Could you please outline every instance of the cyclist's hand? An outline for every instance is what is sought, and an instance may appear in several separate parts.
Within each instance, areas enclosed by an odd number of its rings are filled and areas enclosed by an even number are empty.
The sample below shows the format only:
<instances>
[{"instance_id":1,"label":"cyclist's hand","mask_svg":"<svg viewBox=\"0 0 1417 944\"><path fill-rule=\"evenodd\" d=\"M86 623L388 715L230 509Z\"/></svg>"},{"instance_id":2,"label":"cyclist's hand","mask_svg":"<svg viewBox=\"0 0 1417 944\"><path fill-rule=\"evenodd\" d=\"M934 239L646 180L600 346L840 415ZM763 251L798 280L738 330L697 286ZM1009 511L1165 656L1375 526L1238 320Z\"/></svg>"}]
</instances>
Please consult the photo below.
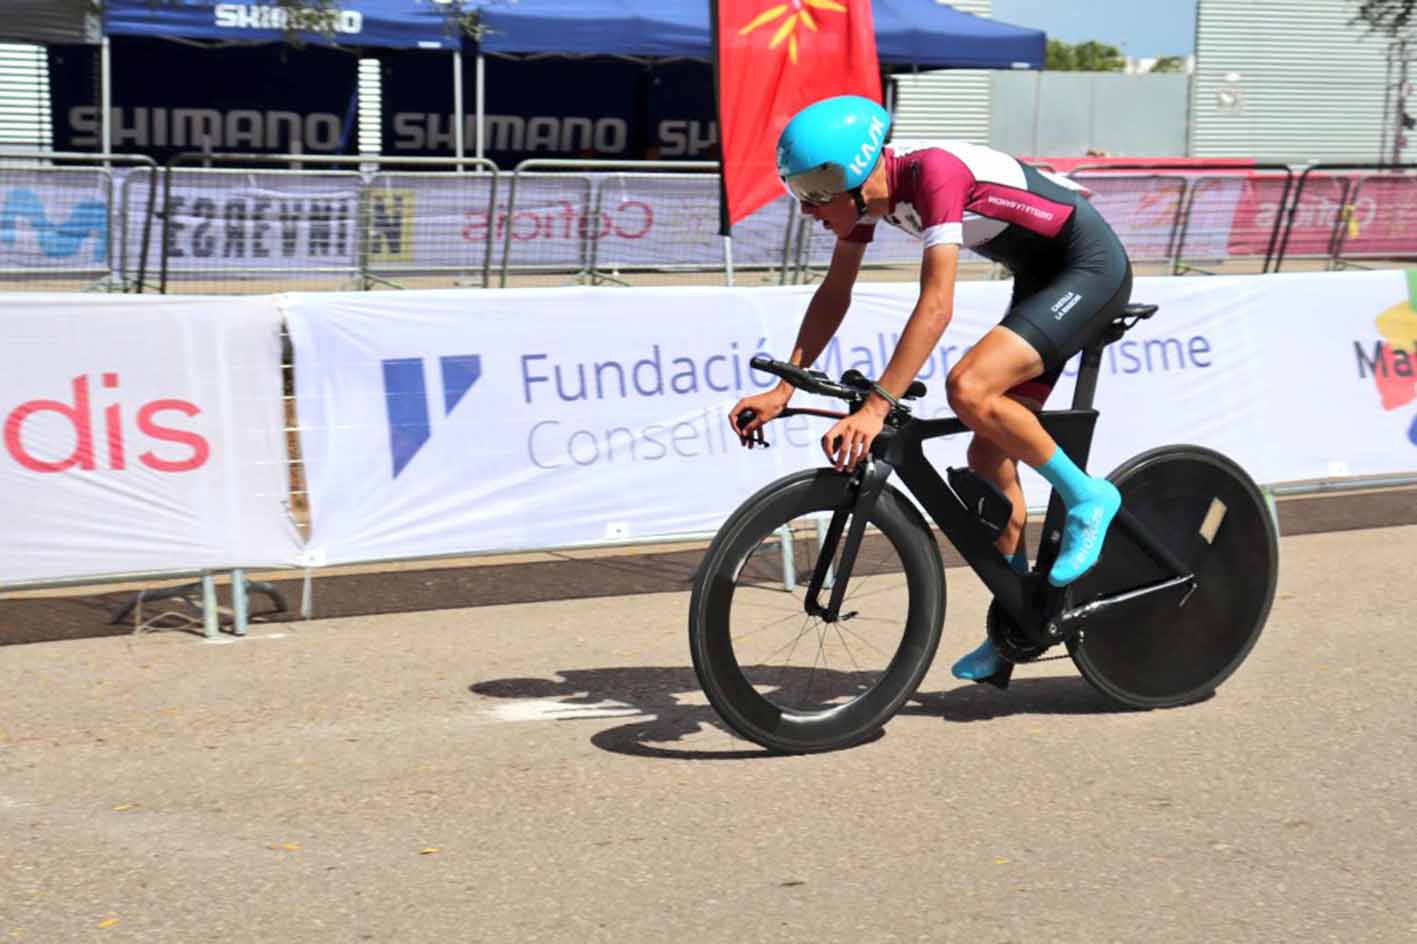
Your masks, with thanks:
<instances>
[{"instance_id":1,"label":"cyclist's hand","mask_svg":"<svg viewBox=\"0 0 1417 944\"><path fill-rule=\"evenodd\" d=\"M752 448L751 434L783 411L791 395L791 391L783 392L779 387L740 400L729 411L728 418L730 425L739 437L741 444L748 448ZM746 409L752 410L757 414L750 422L739 424L739 415Z\"/></svg>"},{"instance_id":2,"label":"cyclist's hand","mask_svg":"<svg viewBox=\"0 0 1417 944\"><path fill-rule=\"evenodd\" d=\"M827 458L838 471L853 470L859 461L868 454L872 443L883 427L885 416L871 406L873 399L865 407L837 422L823 437L822 446Z\"/></svg>"}]
</instances>

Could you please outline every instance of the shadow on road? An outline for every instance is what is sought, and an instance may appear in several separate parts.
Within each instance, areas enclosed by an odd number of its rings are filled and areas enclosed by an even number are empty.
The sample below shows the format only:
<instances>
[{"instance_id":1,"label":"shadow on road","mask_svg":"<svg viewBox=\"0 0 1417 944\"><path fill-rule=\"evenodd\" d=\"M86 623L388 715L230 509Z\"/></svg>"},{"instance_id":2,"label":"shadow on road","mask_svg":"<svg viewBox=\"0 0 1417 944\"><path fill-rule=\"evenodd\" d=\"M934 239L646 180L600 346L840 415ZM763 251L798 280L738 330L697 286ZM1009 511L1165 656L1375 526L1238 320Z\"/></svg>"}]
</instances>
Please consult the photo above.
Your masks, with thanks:
<instances>
[{"instance_id":1,"label":"shadow on road","mask_svg":"<svg viewBox=\"0 0 1417 944\"><path fill-rule=\"evenodd\" d=\"M958 687L942 692L917 693L902 711L902 715L937 716L949 722L972 722L1023 714L1050 715L1080 715L1130 712L1134 710L1111 700L1096 690L1080 676L1015 679L1006 691L977 683L960 683Z\"/></svg>"},{"instance_id":2,"label":"shadow on road","mask_svg":"<svg viewBox=\"0 0 1417 944\"><path fill-rule=\"evenodd\" d=\"M643 757L710 760L770 757L774 755L731 735L719 720L717 713L708 704L695 704L703 699L695 672L689 667L625 667L561 671L556 679L512 678L471 684L470 690L477 695L512 700L555 700L535 713L537 718L570 721L602 720L624 716L628 722L596 732L590 742L605 751ZM672 746L693 737L693 745Z\"/></svg>"},{"instance_id":3,"label":"shadow on road","mask_svg":"<svg viewBox=\"0 0 1417 944\"><path fill-rule=\"evenodd\" d=\"M696 675L690 667L657 667L645 666L561 671L556 678L506 678L473 683L469 688L473 694L507 701L497 712L508 720L621 721L590 736L594 745L609 752L642 757L706 760L765 758L777 756L733 736L710 705L705 704ZM944 692L918 692L902 710L902 715L938 717L950 723L974 722L1020 714L1073 715L1116 713L1131 711L1104 697L1078 676L1018 679L1005 691L977 684L963 684ZM848 688L855 680L853 674L818 670L816 676ZM788 674L783 686L792 684L798 677Z\"/></svg>"}]
</instances>

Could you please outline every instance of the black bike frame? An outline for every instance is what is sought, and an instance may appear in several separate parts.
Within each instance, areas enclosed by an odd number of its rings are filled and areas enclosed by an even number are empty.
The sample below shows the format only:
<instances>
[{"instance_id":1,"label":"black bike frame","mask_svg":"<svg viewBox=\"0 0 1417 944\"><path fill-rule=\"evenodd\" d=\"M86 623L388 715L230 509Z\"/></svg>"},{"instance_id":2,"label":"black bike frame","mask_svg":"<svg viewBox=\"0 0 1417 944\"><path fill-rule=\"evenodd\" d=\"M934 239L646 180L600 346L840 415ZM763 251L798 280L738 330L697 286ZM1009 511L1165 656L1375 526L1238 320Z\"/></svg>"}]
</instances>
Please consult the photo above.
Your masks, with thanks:
<instances>
[{"instance_id":1,"label":"black bike frame","mask_svg":"<svg viewBox=\"0 0 1417 944\"><path fill-rule=\"evenodd\" d=\"M897 426L887 424L874 442L869 459L858 469L855 501L835 511L806 594L806 612L836 621L869 514L893 471L917 499L1004 609L1030 639L1045 646L1059 641L1070 627L1102 609L1160 590L1194 585L1195 578L1189 567L1123 507L1114 521L1172 575L1161 581L1095 600L1064 612L1066 588L1053 588L1046 579L1059 550L1066 509L1056 492L1051 495L1043 527L1043 540L1033 573L1019 576L995 546L996 538L969 509L924 456L923 443L930 439L969 431L957 417L932 420L906 419ZM1116 325L1103 342L1085 349L1071 409L1040 412L1038 420L1077 466L1085 470L1098 414L1093 405L1103 348L1126 329ZM847 531L827 607L819 604L819 596L843 531Z\"/></svg>"}]
</instances>

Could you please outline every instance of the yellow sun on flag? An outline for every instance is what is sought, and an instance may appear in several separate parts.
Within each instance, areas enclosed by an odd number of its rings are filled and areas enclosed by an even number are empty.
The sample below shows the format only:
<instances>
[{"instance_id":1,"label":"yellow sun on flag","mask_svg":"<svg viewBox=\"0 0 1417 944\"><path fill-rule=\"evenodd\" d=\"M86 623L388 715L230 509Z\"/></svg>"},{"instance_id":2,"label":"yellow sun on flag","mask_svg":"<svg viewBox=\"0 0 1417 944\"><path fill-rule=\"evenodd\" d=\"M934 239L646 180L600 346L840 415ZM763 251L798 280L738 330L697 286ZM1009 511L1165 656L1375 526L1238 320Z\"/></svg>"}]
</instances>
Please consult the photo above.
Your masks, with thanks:
<instances>
[{"instance_id":1,"label":"yellow sun on flag","mask_svg":"<svg viewBox=\"0 0 1417 944\"><path fill-rule=\"evenodd\" d=\"M797 60L797 42L796 29L799 22L807 29L814 31L819 29L811 9L843 13L847 12L847 8L834 0L789 0L764 11L738 31L740 35L746 35L763 26L771 24L781 17L787 17L777 29L768 48L776 48L786 40L790 62L795 64Z\"/></svg>"}]
</instances>

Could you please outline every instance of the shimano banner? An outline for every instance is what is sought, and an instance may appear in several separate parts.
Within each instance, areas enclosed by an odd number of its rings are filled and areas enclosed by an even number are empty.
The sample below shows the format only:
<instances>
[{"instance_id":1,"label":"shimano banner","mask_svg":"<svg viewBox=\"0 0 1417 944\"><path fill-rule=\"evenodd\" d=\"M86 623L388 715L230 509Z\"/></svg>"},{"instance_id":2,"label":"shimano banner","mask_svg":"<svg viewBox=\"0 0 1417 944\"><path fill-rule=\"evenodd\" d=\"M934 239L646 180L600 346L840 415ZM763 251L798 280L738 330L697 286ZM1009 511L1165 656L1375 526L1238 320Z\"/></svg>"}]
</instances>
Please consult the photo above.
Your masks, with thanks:
<instances>
[{"instance_id":1,"label":"shimano banner","mask_svg":"<svg viewBox=\"0 0 1417 944\"><path fill-rule=\"evenodd\" d=\"M119 37L112 40L112 148L115 153L142 153L163 162L179 152L202 150L250 153L354 153L357 149L357 59L347 52L314 47L240 46L213 50L158 40ZM95 48L75 46L50 48L53 139L56 150L98 151L102 143Z\"/></svg>"},{"instance_id":2,"label":"shimano banner","mask_svg":"<svg viewBox=\"0 0 1417 944\"><path fill-rule=\"evenodd\" d=\"M343 0L297 3L260 0L253 2L215 2L210 0L104 0L104 31L111 36L123 35L270 43L294 40L301 43L396 48L459 49L462 35L455 6L436 2L415 3L408 0Z\"/></svg>"},{"instance_id":3,"label":"shimano banner","mask_svg":"<svg viewBox=\"0 0 1417 944\"><path fill-rule=\"evenodd\" d=\"M669 159L716 160L718 135L714 111L712 72L708 64L696 62L643 64L607 58L515 60L488 58L485 64L486 81L484 154L505 169L529 158L595 158L609 160ZM391 154L444 156L454 154L455 138L451 68L444 59L408 53L383 54L384 152ZM473 154L476 131L474 69L464 70L465 153Z\"/></svg>"},{"instance_id":4,"label":"shimano banner","mask_svg":"<svg viewBox=\"0 0 1417 944\"><path fill-rule=\"evenodd\" d=\"M65 294L0 297L0 516L6 535L0 546L0 581L6 584L111 574L293 564L299 557L299 539L288 510L290 499L281 374L281 318L273 297L182 297Z\"/></svg>"}]
</instances>

